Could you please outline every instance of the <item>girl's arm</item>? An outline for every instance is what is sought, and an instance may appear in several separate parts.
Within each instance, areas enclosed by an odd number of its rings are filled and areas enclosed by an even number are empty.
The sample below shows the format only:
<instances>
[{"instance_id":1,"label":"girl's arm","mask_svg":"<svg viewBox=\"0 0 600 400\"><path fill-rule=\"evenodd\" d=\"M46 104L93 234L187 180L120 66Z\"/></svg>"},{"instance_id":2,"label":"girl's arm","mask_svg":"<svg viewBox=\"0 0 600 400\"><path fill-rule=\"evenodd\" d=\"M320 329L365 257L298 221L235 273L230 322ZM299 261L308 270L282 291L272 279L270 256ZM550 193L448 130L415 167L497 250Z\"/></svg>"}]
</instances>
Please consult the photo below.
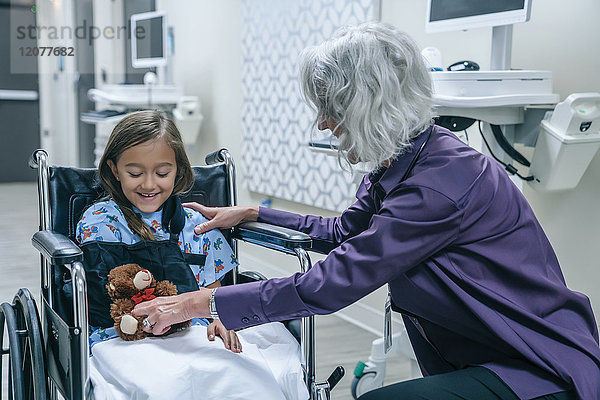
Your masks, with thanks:
<instances>
[{"instance_id":1,"label":"girl's arm","mask_svg":"<svg viewBox=\"0 0 600 400\"><path fill-rule=\"evenodd\" d=\"M209 289L214 289L221 286L220 278L231 269L238 265L233 252L221 234L218 230L213 232L209 232L204 235L210 242L208 253L211 255L206 258L205 272L210 268L215 268L215 274L215 281L205 287ZM235 331L233 330L227 330L220 320L212 320L207 329L207 336L209 341L214 341L217 335L223 340L225 347L235 353L242 353L242 345ZM216 271L223 268L220 272Z\"/></svg>"},{"instance_id":2,"label":"girl's arm","mask_svg":"<svg viewBox=\"0 0 600 400\"><path fill-rule=\"evenodd\" d=\"M215 341L215 336L219 336L223 340L225 348L230 350L235 353L242 353L242 346L240 341L235 331L233 330L227 330L223 324L220 320L213 320L207 328L207 335L209 341Z\"/></svg>"}]
</instances>

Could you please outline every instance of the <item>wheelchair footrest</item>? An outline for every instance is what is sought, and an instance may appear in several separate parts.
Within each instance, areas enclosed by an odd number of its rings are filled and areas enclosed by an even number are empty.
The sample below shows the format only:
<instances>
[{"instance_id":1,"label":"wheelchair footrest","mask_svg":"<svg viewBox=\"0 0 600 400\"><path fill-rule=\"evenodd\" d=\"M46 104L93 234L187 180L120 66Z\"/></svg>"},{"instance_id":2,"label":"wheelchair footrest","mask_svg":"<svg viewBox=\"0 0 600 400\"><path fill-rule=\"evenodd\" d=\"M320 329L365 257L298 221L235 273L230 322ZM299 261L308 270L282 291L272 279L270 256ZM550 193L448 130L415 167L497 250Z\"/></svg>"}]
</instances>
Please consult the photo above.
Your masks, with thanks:
<instances>
[{"instance_id":1,"label":"wheelchair footrest","mask_svg":"<svg viewBox=\"0 0 600 400\"><path fill-rule=\"evenodd\" d=\"M342 366L338 366L331 374L327 379L327 381L330 387L330 390L332 390L342 378L344 376L345 372L344 368Z\"/></svg>"}]
</instances>

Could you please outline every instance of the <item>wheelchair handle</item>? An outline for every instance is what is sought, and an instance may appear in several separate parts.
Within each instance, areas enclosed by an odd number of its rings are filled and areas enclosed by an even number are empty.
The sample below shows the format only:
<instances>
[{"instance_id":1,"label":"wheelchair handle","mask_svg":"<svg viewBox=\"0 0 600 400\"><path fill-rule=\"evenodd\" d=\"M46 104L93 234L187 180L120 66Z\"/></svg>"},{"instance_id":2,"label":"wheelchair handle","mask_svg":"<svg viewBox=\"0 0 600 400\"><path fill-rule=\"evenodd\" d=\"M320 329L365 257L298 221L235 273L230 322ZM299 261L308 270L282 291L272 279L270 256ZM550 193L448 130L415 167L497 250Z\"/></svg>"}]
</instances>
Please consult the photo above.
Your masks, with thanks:
<instances>
[{"instance_id":1,"label":"wheelchair handle","mask_svg":"<svg viewBox=\"0 0 600 400\"><path fill-rule=\"evenodd\" d=\"M38 160L39 156L38 153L43 153L47 159L48 153L43 149L36 149L32 154L29 159L28 162L29 167L33 169L37 169L38 167Z\"/></svg>"},{"instance_id":2,"label":"wheelchair handle","mask_svg":"<svg viewBox=\"0 0 600 400\"><path fill-rule=\"evenodd\" d=\"M225 147L214 152L210 153L205 157L205 161L207 165L215 164L216 163L225 162L227 155L229 152Z\"/></svg>"}]
</instances>

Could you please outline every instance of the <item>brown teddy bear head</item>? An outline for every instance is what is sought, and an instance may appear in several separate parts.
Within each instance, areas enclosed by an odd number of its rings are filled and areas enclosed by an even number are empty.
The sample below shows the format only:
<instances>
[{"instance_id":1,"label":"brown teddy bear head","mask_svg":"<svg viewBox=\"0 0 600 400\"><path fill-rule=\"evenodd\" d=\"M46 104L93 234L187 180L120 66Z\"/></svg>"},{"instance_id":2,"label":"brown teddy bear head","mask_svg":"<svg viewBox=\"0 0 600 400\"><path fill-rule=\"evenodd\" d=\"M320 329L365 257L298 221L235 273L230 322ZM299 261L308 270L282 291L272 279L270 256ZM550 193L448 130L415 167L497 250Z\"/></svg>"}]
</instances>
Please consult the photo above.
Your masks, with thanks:
<instances>
[{"instance_id":1,"label":"brown teddy bear head","mask_svg":"<svg viewBox=\"0 0 600 400\"><path fill-rule=\"evenodd\" d=\"M155 287L157 283L149 271L142 268L136 264L125 264L111 270L108 275L109 282L107 286L108 293L112 299L121 298L129 298L148 288Z\"/></svg>"}]
</instances>

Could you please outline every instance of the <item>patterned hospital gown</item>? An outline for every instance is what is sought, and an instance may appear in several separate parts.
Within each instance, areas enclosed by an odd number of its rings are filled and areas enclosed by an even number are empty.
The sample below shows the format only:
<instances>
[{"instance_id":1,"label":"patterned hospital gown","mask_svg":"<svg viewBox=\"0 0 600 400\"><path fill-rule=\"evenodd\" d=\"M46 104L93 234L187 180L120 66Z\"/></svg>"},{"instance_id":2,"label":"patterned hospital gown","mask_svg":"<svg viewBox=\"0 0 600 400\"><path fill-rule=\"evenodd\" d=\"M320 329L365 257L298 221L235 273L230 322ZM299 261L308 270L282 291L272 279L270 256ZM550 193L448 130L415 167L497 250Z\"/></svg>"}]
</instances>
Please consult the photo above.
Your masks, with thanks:
<instances>
[{"instance_id":1,"label":"patterned hospital gown","mask_svg":"<svg viewBox=\"0 0 600 400\"><path fill-rule=\"evenodd\" d=\"M220 279L228 272L239 264L231 248L220 231L216 229L197 236L194 231L195 226L208 220L202 214L189 208L185 208L185 225L179 236L179 247L183 253L206 254L205 266L189 265L200 287L207 286ZM81 244L93 241L116 242L127 244L135 244L142 239L130 229L122 212L112 199L95 203L85 211L76 228L76 241ZM169 240L169 235L161 225L162 217L162 209L152 213L143 213L134 208L135 212L139 214L152 231L156 240ZM106 340L117 336L113 328L102 329L90 328L90 348L99 341ZM204 319L194 319L193 324L207 325L209 323Z\"/></svg>"}]
</instances>

